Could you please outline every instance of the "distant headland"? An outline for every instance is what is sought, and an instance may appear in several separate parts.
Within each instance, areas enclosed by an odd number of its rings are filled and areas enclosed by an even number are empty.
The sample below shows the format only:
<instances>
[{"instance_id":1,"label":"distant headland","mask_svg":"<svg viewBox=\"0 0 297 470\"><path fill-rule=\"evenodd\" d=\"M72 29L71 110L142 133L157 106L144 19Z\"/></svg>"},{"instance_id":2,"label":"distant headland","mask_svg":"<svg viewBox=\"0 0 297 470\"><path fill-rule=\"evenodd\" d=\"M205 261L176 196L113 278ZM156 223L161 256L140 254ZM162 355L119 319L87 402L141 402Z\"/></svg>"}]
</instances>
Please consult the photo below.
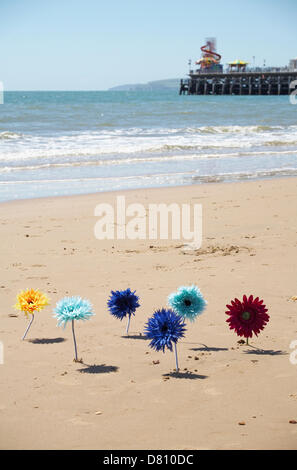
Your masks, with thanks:
<instances>
[{"instance_id":1,"label":"distant headland","mask_svg":"<svg viewBox=\"0 0 297 470\"><path fill-rule=\"evenodd\" d=\"M134 84L129 84L121 85L110 88L108 91L153 91L158 90L156 91L167 90L178 90L180 85L180 79L176 78L177 79L171 79L152 81L146 83Z\"/></svg>"}]
</instances>

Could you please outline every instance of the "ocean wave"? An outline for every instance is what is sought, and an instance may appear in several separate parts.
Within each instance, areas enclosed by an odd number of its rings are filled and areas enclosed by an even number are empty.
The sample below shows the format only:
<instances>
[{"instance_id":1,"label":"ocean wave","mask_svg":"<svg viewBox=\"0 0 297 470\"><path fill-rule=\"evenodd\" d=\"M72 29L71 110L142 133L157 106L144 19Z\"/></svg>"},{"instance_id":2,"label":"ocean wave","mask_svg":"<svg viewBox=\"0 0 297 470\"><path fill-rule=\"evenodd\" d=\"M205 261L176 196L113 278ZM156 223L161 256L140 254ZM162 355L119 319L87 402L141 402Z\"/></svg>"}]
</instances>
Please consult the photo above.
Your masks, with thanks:
<instances>
[{"instance_id":1,"label":"ocean wave","mask_svg":"<svg viewBox=\"0 0 297 470\"><path fill-rule=\"evenodd\" d=\"M200 159L221 158L230 158L239 156L239 153L230 153L222 155L214 154L177 155L153 157L130 158L108 159L101 160L79 161L55 163L47 163L34 165L14 166L7 166L0 169L0 173L27 170L35 170L53 168L58 168L94 166L103 166L124 165L131 164L148 163L172 161L183 161Z\"/></svg>"},{"instance_id":2,"label":"ocean wave","mask_svg":"<svg viewBox=\"0 0 297 470\"><path fill-rule=\"evenodd\" d=\"M224 134L233 133L238 134L261 133L265 133L271 131L273 132L285 130L286 131L297 131L297 126L293 125L289 126L283 126L255 125L243 126L235 125L230 126L204 126L196 128L188 128L184 131L188 133L209 134Z\"/></svg>"},{"instance_id":3,"label":"ocean wave","mask_svg":"<svg viewBox=\"0 0 297 470\"><path fill-rule=\"evenodd\" d=\"M204 126L196 128L168 128L153 129L134 128L99 131L73 132L67 135L59 134L54 136L21 134L8 131L0 133L0 138L2 142L0 146L0 163L9 162L33 161L39 164L48 163L59 163L85 161L92 159L123 159L130 157L135 159L140 155L148 158L152 155L168 157L179 153L183 155L196 153L202 156L208 153L231 153L243 151L257 152L269 147L272 151L280 147L291 149L297 148L297 126L262 126Z\"/></svg>"},{"instance_id":4,"label":"ocean wave","mask_svg":"<svg viewBox=\"0 0 297 470\"><path fill-rule=\"evenodd\" d=\"M54 140L78 138L87 139L95 139L104 136L121 136L125 137L134 136L151 136L164 135L162 136L177 134L181 135L190 134L238 134L278 132L290 132L297 133L297 125L223 125L191 127L193 126L179 127L117 127L110 125L110 121L100 122L99 128L94 130L88 130L72 131L62 135L59 130L53 133L42 134L42 131L35 134L25 133L19 133L7 130L0 132L0 136L24 137L35 139L54 139ZM112 127L109 129L100 129L101 126L106 127Z\"/></svg>"},{"instance_id":5,"label":"ocean wave","mask_svg":"<svg viewBox=\"0 0 297 470\"><path fill-rule=\"evenodd\" d=\"M261 170L224 173L219 173L215 175L195 175L190 178L192 182L209 183L217 183L225 181L233 181L251 179L259 179L267 177L284 176L297 176L297 168L286 167L286 168L261 169Z\"/></svg>"},{"instance_id":6,"label":"ocean wave","mask_svg":"<svg viewBox=\"0 0 297 470\"><path fill-rule=\"evenodd\" d=\"M196 154L178 155L171 155L167 156L163 155L156 157L147 157L119 158L77 161L71 161L44 163L40 163L33 165L21 165L0 167L0 174L21 171L26 171L47 170L53 168L91 167L104 166L133 165L137 165L147 163L156 163L174 161L188 161L214 159L222 160L223 159L263 157L274 155L297 155L297 149L280 152L281 151L261 151L247 152L215 153Z\"/></svg>"},{"instance_id":7,"label":"ocean wave","mask_svg":"<svg viewBox=\"0 0 297 470\"><path fill-rule=\"evenodd\" d=\"M297 147L297 140L288 138L283 140L265 140L255 141L245 140L239 141L235 139L229 140L205 143L181 143L175 142L171 143L164 143L156 142L154 147L151 141L146 141L141 143L123 142L119 143L113 142L106 145L89 147L82 145L76 148L70 145L58 147L42 148L30 148L23 147L16 151L17 146L10 150L0 153L0 164L5 162L38 161L41 165L44 160L50 160L52 164L65 162L70 163L82 162L89 158L97 158L105 161L109 160L113 156L118 156L118 160L124 161L127 155L132 156L128 161L136 160L138 155L148 155L159 154L161 158L175 158L174 152L180 153L180 158L186 157L188 152L197 152L198 157L204 158L209 151L217 152L215 156L224 155L229 152L233 153L237 150L239 155L243 151L251 153L261 153L261 149L267 147L271 148L270 152L279 153L274 151L273 148L282 147L288 147L287 153L295 152L294 146Z\"/></svg>"},{"instance_id":8,"label":"ocean wave","mask_svg":"<svg viewBox=\"0 0 297 470\"><path fill-rule=\"evenodd\" d=\"M22 134L17 133L8 131L3 131L5 132L0 132L0 140L6 140L17 139L23 136L22 135Z\"/></svg>"},{"instance_id":9,"label":"ocean wave","mask_svg":"<svg viewBox=\"0 0 297 470\"><path fill-rule=\"evenodd\" d=\"M264 145L267 146L275 147L282 146L290 146L297 145L297 140L270 140L272 141L265 142Z\"/></svg>"},{"instance_id":10,"label":"ocean wave","mask_svg":"<svg viewBox=\"0 0 297 470\"><path fill-rule=\"evenodd\" d=\"M116 181L136 179L138 180L155 179L162 177L171 177L175 178L178 176L192 175L192 172L178 172L174 173L159 173L151 175L152 174L136 175L117 176L97 177L88 177L72 178L50 179L35 179L27 180L5 181L0 181L0 185L4 185L29 184L38 184L43 183L47 184L52 183L75 182L79 182L104 181Z\"/></svg>"},{"instance_id":11,"label":"ocean wave","mask_svg":"<svg viewBox=\"0 0 297 470\"><path fill-rule=\"evenodd\" d=\"M156 181L161 178L165 178L167 183L168 184L180 181L184 184L207 183L217 183L225 181L234 181L252 179L259 179L268 177L283 176L297 176L297 168L287 167L283 168L262 169L251 171L229 172L223 172L215 174L208 174L198 175L191 171L184 172L164 173L137 175L100 177L88 177L72 178L27 180L7 181L0 181L0 186L18 185L23 185L42 184L46 185L60 183L78 183L101 182L112 181L117 182L133 180L140 182L149 180Z\"/></svg>"}]
</instances>

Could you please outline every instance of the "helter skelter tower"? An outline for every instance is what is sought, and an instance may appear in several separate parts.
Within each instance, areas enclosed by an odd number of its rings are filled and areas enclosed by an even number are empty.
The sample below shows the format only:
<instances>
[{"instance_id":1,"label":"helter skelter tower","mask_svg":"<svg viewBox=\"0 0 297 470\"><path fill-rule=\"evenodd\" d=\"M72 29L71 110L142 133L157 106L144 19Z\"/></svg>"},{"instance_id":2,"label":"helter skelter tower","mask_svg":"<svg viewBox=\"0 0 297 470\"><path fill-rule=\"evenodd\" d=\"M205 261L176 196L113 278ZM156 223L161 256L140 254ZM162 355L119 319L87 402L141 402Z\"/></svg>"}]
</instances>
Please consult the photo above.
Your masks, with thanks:
<instances>
[{"instance_id":1,"label":"helter skelter tower","mask_svg":"<svg viewBox=\"0 0 297 470\"><path fill-rule=\"evenodd\" d=\"M201 47L202 54L200 59L195 63L200 66L200 70L203 71L222 70L222 66L221 63L220 65L221 55L216 52L216 38L206 38L206 43L205 45Z\"/></svg>"}]
</instances>

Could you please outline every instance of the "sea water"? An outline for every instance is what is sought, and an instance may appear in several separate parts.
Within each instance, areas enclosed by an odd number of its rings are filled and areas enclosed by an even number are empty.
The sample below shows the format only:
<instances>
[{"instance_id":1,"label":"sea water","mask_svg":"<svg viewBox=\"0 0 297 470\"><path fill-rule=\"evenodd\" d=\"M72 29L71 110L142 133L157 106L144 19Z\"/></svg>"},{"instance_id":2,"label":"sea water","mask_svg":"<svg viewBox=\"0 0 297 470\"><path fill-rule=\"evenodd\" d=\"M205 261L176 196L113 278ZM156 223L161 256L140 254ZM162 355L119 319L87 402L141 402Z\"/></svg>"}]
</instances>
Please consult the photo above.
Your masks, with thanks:
<instances>
[{"instance_id":1,"label":"sea water","mask_svg":"<svg viewBox=\"0 0 297 470\"><path fill-rule=\"evenodd\" d=\"M4 92L4 103L0 105L0 201L48 196L67 195L136 188L185 185L297 175L297 105L290 104L289 96L179 96L178 90L158 92L128 91Z\"/></svg>"}]
</instances>

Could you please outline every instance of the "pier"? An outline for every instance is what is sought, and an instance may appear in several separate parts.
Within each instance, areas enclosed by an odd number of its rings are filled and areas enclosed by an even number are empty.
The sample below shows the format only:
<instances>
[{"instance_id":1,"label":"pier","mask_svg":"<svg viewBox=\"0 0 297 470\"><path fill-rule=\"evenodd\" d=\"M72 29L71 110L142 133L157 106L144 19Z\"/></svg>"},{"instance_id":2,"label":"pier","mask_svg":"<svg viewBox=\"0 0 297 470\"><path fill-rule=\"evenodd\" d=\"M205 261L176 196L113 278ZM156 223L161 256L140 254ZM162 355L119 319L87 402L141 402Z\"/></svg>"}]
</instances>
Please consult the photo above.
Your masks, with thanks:
<instances>
[{"instance_id":1,"label":"pier","mask_svg":"<svg viewBox=\"0 0 297 470\"><path fill-rule=\"evenodd\" d=\"M181 79L179 94L196 95L288 95L297 87L292 84L293 80L297 80L297 70L289 71L269 72L265 71L255 72L243 71L219 72L203 72L205 71L190 72L188 79Z\"/></svg>"}]
</instances>

